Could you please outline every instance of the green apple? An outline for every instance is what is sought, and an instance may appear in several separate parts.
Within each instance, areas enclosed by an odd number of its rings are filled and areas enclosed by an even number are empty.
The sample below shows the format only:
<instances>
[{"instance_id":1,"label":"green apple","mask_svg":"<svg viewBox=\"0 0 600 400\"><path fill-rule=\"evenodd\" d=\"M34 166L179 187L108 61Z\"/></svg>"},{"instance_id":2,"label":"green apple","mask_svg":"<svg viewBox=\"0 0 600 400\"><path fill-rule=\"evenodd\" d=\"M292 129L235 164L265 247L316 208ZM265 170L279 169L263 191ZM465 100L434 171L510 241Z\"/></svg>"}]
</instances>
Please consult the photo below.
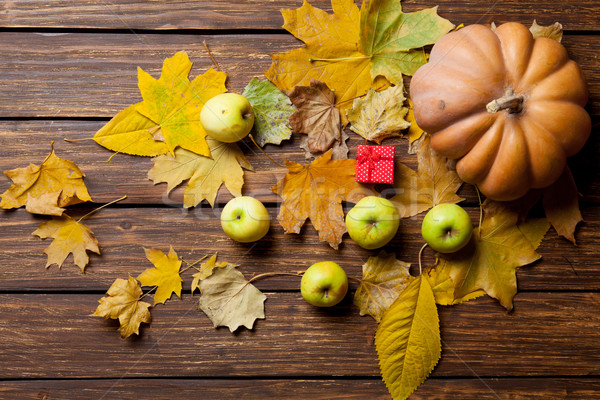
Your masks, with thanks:
<instances>
[{"instance_id":1,"label":"green apple","mask_svg":"<svg viewBox=\"0 0 600 400\"><path fill-rule=\"evenodd\" d=\"M270 227L270 216L264 205L258 200L249 196L242 196L234 198L227 203L223 209L221 215L221 225L224 232L231 238L236 241L244 243L253 242L259 240L266 235Z\"/></svg>"},{"instance_id":2,"label":"green apple","mask_svg":"<svg viewBox=\"0 0 600 400\"><path fill-rule=\"evenodd\" d=\"M348 281L346 273L337 263L329 261L318 262L310 266L303 275L301 281L301 293L304 299L309 303L315 306L324 307L329 307L338 304L346 295L348 288Z\"/></svg>"},{"instance_id":3,"label":"green apple","mask_svg":"<svg viewBox=\"0 0 600 400\"><path fill-rule=\"evenodd\" d=\"M431 209L424 218L421 229L423 238L432 249L441 253L450 253L455 252L466 246L472 236L473 228L471 219L465 210L461 207L455 204L439 204Z\"/></svg>"},{"instance_id":4,"label":"green apple","mask_svg":"<svg viewBox=\"0 0 600 400\"><path fill-rule=\"evenodd\" d=\"M375 249L384 246L395 236L399 226L400 215L392 202L384 198L373 196L368 196L363 198L347 213L345 221L348 232L351 238L362 247L366 249Z\"/></svg>"},{"instance_id":5,"label":"green apple","mask_svg":"<svg viewBox=\"0 0 600 400\"><path fill-rule=\"evenodd\" d=\"M206 102L200 113L200 122L207 135L219 141L229 143L236 142L246 137L251 130L254 123L254 113L251 105L247 99L243 96L235 93L223 93L213 97Z\"/></svg>"}]
</instances>

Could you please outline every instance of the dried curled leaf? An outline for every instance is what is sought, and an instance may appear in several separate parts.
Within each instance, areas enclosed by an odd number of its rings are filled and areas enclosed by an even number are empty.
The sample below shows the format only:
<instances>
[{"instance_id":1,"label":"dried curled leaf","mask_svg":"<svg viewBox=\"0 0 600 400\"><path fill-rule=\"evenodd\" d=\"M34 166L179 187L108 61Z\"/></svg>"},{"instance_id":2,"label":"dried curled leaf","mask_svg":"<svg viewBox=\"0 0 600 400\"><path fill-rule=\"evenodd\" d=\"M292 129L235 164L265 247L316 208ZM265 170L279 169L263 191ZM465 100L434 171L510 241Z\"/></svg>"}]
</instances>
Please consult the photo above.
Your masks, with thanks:
<instances>
[{"instance_id":1,"label":"dried curled leaf","mask_svg":"<svg viewBox=\"0 0 600 400\"><path fill-rule=\"evenodd\" d=\"M334 142L332 149L332 153L331 160L341 160L348 159L348 155L349 149L347 143L346 143L350 136L342 129L341 140L338 142ZM302 135L300 141L299 147L305 151L305 160L312 160L319 157L325 153L319 152L314 153L310 151L308 144L308 135Z\"/></svg>"},{"instance_id":2,"label":"dried curled leaf","mask_svg":"<svg viewBox=\"0 0 600 400\"><path fill-rule=\"evenodd\" d=\"M386 138L402 136L401 131L409 127L411 124L404 119L408 112L408 108L404 106L405 99L402 85L398 86L393 86L379 92L370 89L365 97L355 99L353 103L352 109L347 112L348 119L351 124L350 129L367 140L373 141L379 144Z\"/></svg>"},{"instance_id":3,"label":"dried curled leaf","mask_svg":"<svg viewBox=\"0 0 600 400\"><path fill-rule=\"evenodd\" d=\"M543 204L546 216L559 235L563 236L574 244L577 244L574 236L576 227L583 219L579 207L578 192L572 175L568 166L559 179L552 185L544 190L543 195Z\"/></svg>"},{"instance_id":4,"label":"dried curled leaf","mask_svg":"<svg viewBox=\"0 0 600 400\"><path fill-rule=\"evenodd\" d=\"M180 273L181 261L171 246L167 256L161 251L153 248L145 249L146 258L156 267L145 269L137 278L143 286L157 286L154 296L154 305L166 302L174 293L181 298L182 280Z\"/></svg>"},{"instance_id":5,"label":"dried curled leaf","mask_svg":"<svg viewBox=\"0 0 600 400\"><path fill-rule=\"evenodd\" d=\"M546 26L539 25L535 19L529 29L530 30L534 38L543 37L549 38L557 41L560 43L562 39L563 33L563 27L561 23L556 22L552 25Z\"/></svg>"},{"instance_id":6,"label":"dried curled leaf","mask_svg":"<svg viewBox=\"0 0 600 400\"><path fill-rule=\"evenodd\" d=\"M261 82L255 76L245 88L242 95L247 98L252 106L254 112L255 118L253 129L255 133L254 137L257 143L261 147L268 143L279 145L283 141L291 138L292 132L289 121L290 116L296 111L289 98L283 93L271 82L267 80Z\"/></svg>"},{"instance_id":7,"label":"dried curled leaf","mask_svg":"<svg viewBox=\"0 0 600 400\"><path fill-rule=\"evenodd\" d=\"M33 214L39 214L46 215L61 216L65 210L65 208L60 207L57 205L59 200L60 195L62 192L62 188L59 191L53 192L43 194L38 197L35 197L30 193L27 194L27 200L25 206L26 211Z\"/></svg>"},{"instance_id":8,"label":"dried curled leaf","mask_svg":"<svg viewBox=\"0 0 600 400\"><path fill-rule=\"evenodd\" d=\"M399 162L395 162L394 183L395 195L390 199L396 206L402 218L410 217L427 210L435 205L443 203L457 203L464 200L456 194L462 183L455 170L449 168L448 159L435 153L430 145L429 135L422 137L418 155L418 172L416 173L408 167Z\"/></svg>"},{"instance_id":9,"label":"dried curled leaf","mask_svg":"<svg viewBox=\"0 0 600 400\"><path fill-rule=\"evenodd\" d=\"M229 265L238 266L224 262L216 262L217 258L217 253L216 253L210 257L207 262L200 265L200 271L199 271L193 275L193 280L191 286L191 291L192 295L196 289L200 289L199 285L200 281L205 279L212 275L214 268L223 268Z\"/></svg>"},{"instance_id":10,"label":"dried curled leaf","mask_svg":"<svg viewBox=\"0 0 600 400\"><path fill-rule=\"evenodd\" d=\"M236 143L223 143L207 137L207 141L213 158L202 156L181 148L175 150L174 155L167 154L159 156L153 159L154 165L148 174L148 178L156 184L166 182L168 193L185 180L189 179L184 192L184 207L194 207L205 199L213 206L220 187L224 184L232 195L241 197L241 192L244 181L243 177L244 173L242 169L254 170Z\"/></svg>"},{"instance_id":11,"label":"dried curled leaf","mask_svg":"<svg viewBox=\"0 0 600 400\"><path fill-rule=\"evenodd\" d=\"M151 323L151 315L149 311L150 304L140 300L142 296L142 291L138 283L133 277L129 276L127 280L123 279L116 279L107 292L107 296L100 299L99 304L93 315L103 317L106 319L118 319L120 324L119 330L122 338L126 338L133 334L139 334L139 327L142 322L147 323Z\"/></svg>"},{"instance_id":12,"label":"dried curled leaf","mask_svg":"<svg viewBox=\"0 0 600 400\"><path fill-rule=\"evenodd\" d=\"M504 307L509 310L513 307L512 300L517 291L516 272L519 267L532 263L541 257L535 251L549 227L548 223L541 220L529 220L517 226L519 214L504 203L486 200L483 205L484 217L481 227L475 228L471 242L463 249L456 253L450 254L440 254L436 270L444 270L437 273L450 275L455 287L454 295L455 299L462 299L466 298L476 291L483 290L489 295L499 300Z\"/></svg>"},{"instance_id":13,"label":"dried curled leaf","mask_svg":"<svg viewBox=\"0 0 600 400\"><path fill-rule=\"evenodd\" d=\"M297 107L297 111L289 118L293 131L308 134L308 147L311 153L323 153L333 146L335 142L341 142L341 130L340 113L335 104L335 94L323 83L312 79L309 86L296 86L289 95L290 100Z\"/></svg>"},{"instance_id":14,"label":"dried curled leaf","mask_svg":"<svg viewBox=\"0 0 600 400\"><path fill-rule=\"evenodd\" d=\"M244 278L243 274L233 265L229 263L226 267L215 269L210 276L200 281L198 287L202 293L197 306L212 320L214 327L227 326L232 333L242 325L251 330L256 319L265 319L264 304L266 296Z\"/></svg>"},{"instance_id":15,"label":"dried curled leaf","mask_svg":"<svg viewBox=\"0 0 600 400\"><path fill-rule=\"evenodd\" d=\"M439 327L439 320L435 298L428 280L419 276L413 279L392 305L385 313L377 329L375 337L375 344L382 376L385 383L393 399L405 399L424 381L434 368L441 356L441 343Z\"/></svg>"},{"instance_id":16,"label":"dried curled leaf","mask_svg":"<svg viewBox=\"0 0 600 400\"><path fill-rule=\"evenodd\" d=\"M410 282L412 278L409 272L410 264L397 260L394 253L388 254L383 250L377 257L370 257L362 267L362 278L359 286L355 293L354 300L354 304L360 308L360 315L371 315L375 320L379 322L386 311Z\"/></svg>"},{"instance_id":17,"label":"dried curled leaf","mask_svg":"<svg viewBox=\"0 0 600 400\"><path fill-rule=\"evenodd\" d=\"M58 208L92 200L83 181L84 173L71 161L59 158L55 153L52 142L50 153L39 166L31 164L27 167L4 171L4 174L12 180L13 184L1 195L0 208L8 209L21 207L31 201L35 204L29 204L29 209L33 209L37 214L48 210L50 215L56 215Z\"/></svg>"},{"instance_id":18,"label":"dried curled leaf","mask_svg":"<svg viewBox=\"0 0 600 400\"><path fill-rule=\"evenodd\" d=\"M334 161L331 160L332 151L330 150L322 156L313 161L310 165L302 165L286 160L286 164L289 171L271 190L279 195L283 200L278 216L278 220L286 233L298 233L308 217L319 232L319 240L327 242L336 250L346 230L343 211L341 204L342 200L356 202L366 195L376 194L373 190L354 181L354 175L356 160L351 159Z\"/></svg>"},{"instance_id":19,"label":"dried curled leaf","mask_svg":"<svg viewBox=\"0 0 600 400\"><path fill-rule=\"evenodd\" d=\"M84 272L89 260L86 250L100 254L97 239L93 236L93 232L85 225L81 222L77 221L65 214L61 217L42 223L38 227L33 233L43 239L50 238L54 239L50 245L44 251L48 257L46 268L56 263L60 268L70 253L72 253L74 258L74 263Z\"/></svg>"}]
</instances>

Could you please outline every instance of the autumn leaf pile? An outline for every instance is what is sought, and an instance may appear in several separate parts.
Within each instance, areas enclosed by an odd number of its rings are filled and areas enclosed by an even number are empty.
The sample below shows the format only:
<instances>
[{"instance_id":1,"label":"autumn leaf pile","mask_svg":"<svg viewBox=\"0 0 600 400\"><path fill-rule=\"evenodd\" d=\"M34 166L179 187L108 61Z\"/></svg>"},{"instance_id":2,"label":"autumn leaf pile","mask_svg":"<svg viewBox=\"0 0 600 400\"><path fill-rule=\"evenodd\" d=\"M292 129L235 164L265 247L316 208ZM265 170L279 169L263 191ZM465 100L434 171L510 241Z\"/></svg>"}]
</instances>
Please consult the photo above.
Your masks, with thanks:
<instances>
[{"instance_id":1,"label":"autumn leaf pile","mask_svg":"<svg viewBox=\"0 0 600 400\"><path fill-rule=\"evenodd\" d=\"M394 183L384 188L402 218L414 217L441 203L458 203L464 200L457 194L462 184L450 161L432 151L429 136L417 126L403 86L404 78L428 61L424 48L455 27L433 8L405 14L396 0L366 0L359 9L352 0L332 0L332 15L305 2L300 8L282 11L285 28L306 45L272 57L272 66L264 73L268 80L252 79L242 92L256 112L252 138L258 146L280 145L295 133L303 136L301 146L311 163L301 164L285 159L286 175L270 188L282 199L277 219L286 233L298 234L308 218L324 243L337 250L345 232L343 202L355 203L367 195L378 195L377 187L354 181L356 161L348 158L349 131L376 145L392 138L408 138L410 153L416 153L416 171L395 160ZM361 315L371 315L378 324L375 340L382 376L394 399L407 398L431 373L442 354L437 305L454 305L488 294L510 311L517 288L517 269L540 259L537 249L551 225L563 236L575 243L574 229L581 220L575 184L568 168L559 181L547 189L534 191L521 200L503 204L487 200L481 204L480 220L467 247L455 254L437 254L435 266L419 266L420 274L410 275L410 265L385 252L370 257L363 266L363 274L353 299ZM222 143L206 136L198 117L206 100L226 91L226 73L211 69L189 81L192 64L184 51L165 60L158 80L138 68L138 84L142 100L122 110L93 136L98 144L114 152L154 158L147 177L155 184L165 183L167 193L183 185L183 207L194 207L206 200L212 207L223 184L233 196L242 196L245 174L253 170L238 143ZM151 309L181 295L185 272L192 269L191 294L200 293L198 306L216 326L227 326L232 332L243 326L251 330L256 319L265 318L264 305L266 298L249 280L233 264L218 260L216 254L193 264L181 259L172 247L167 254L157 249L144 249L147 260L153 265L135 277L115 280L92 315L118 320L122 338L138 334L142 323L151 323ZM100 254L98 242L86 225L64 214L65 207L92 200L83 182L84 173L73 163L59 158L52 150L42 163L4 172L14 182L2 196L0 207L7 209L25 206L27 212L54 216L32 234L54 240L46 250L48 264L61 266L71 252L82 273L89 261L87 251ZM559 31L535 24L531 30L560 39ZM528 218L529 210L540 201L547 217ZM154 303L143 301L152 294Z\"/></svg>"}]
</instances>

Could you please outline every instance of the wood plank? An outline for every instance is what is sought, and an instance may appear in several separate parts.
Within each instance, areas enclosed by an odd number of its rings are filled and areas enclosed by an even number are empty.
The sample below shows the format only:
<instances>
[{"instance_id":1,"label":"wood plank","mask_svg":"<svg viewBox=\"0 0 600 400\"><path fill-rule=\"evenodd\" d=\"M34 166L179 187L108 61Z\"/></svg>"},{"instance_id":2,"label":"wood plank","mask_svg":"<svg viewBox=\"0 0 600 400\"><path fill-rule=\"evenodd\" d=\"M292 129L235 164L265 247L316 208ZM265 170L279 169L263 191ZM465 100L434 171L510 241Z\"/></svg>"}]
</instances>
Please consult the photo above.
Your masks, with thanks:
<instances>
[{"instance_id":1,"label":"wood plank","mask_svg":"<svg viewBox=\"0 0 600 400\"><path fill-rule=\"evenodd\" d=\"M107 208L87 219L87 224L99 240L102 255L90 254L90 263L83 275L73 263L71 255L60 270L55 265L45 270L47 256L41 253L51 242L31 235L43 218L34 217L22 210L4 213L3 229L0 233L0 264L6 267L0 269L0 291L89 291L104 292L116 278L126 278L128 274L136 277L144 270L153 266L145 258L143 248L153 247L167 252L170 245L189 263L209 254L218 253L221 260L236 263L247 277L266 272L292 272L303 271L315 262L326 260L336 261L353 277L359 279L362 275L362 266L370 256L376 255L379 251L368 251L358 247L346 234L339 250L334 250L327 244L319 241L317 233L308 221L301 234L285 234L276 220L277 208L268 207L274 222L268 235L260 241L252 244L240 244L229 239L221 230L218 213L206 207L189 212L175 208L146 208ZM577 231L578 247L550 231L538 251L543 259L518 271L518 287L520 291L539 290L600 290L600 261L597 256L597 244L600 240L600 208L584 208L584 217L588 221ZM413 265L413 273L417 270L419 250L423 243L420 233L421 217L402 220L398 235L383 249L396 253L398 258ZM260 288L268 290L299 290L299 278L286 276L266 279L256 283ZM426 251L423 261L425 266L434 264L433 252ZM185 286L190 287L192 270L184 274ZM470 207L472 218L476 220L478 211ZM81 216L87 209L79 209L73 216Z\"/></svg>"},{"instance_id":2,"label":"wood plank","mask_svg":"<svg viewBox=\"0 0 600 400\"><path fill-rule=\"evenodd\" d=\"M9 398L40 398L55 399L86 400L92 398L130 399L137 398L150 398L156 400L171 400L176 397L189 396L193 398L202 392L202 400L221 400L225 398L263 399L268 398L294 400L336 400L390 399L389 395L381 379L369 378L362 379L352 378L340 378L324 380L316 379L254 379L250 380L230 379L217 380L216 379L138 379L5 381L0 384L0 394ZM504 398L519 400L536 398L543 399L564 398L586 400L600 399L600 379L594 378L484 378L477 379L456 379L430 378L412 395L410 399L443 399L482 400Z\"/></svg>"},{"instance_id":3,"label":"wood plank","mask_svg":"<svg viewBox=\"0 0 600 400\"><path fill-rule=\"evenodd\" d=\"M255 1L245 0L233 2L222 0L215 0L198 2L177 0L169 0L158 2L147 2L139 0L100 3L90 0L78 1L76 5L66 0L56 0L50 3L39 0L14 0L6 3L0 17L0 27L55 28L146 29L166 30L185 29L212 29L216 30L233 29L281 29L283 21L279 10L283 8L296 8L302 5L301 0ZM598 29L596 16L600 13L600 7L595 0L569 0L564 2L538 1L511 1L492 3L472 1L458 3L448 0L407 0L402 2L403 11L410 12L438 5L440 14L456 23L466 24L515 21L530 24L534 17L539 23L550 24L556 21L562 22L566 29L592 31ZM311 4L326 11L331 12L331 0L312 0Z\"/></svg>"},{"instance_id":4,"label":"wood plank","mask_svg":"<svg viewBox=\"0 0 600 400\"><path fill-rule=\"evenodd\" d=\"M138 66L158 77L163 60L180 50L187 50L195 64L193 76L208 69L212 64L202 44L203 40L207 41L222 69L228 73L231 87L239 91L255 76L262 76L271 64L269 54L284 52L301 45L293 36L280 34L268 35L210 35L96 34L84 33L54 34L44 33L0 32L0 61L3 66L0 76L0 117L111 117L123 108L140 100L136 70ZM600 36L586 35L565 36L564 43L573 58L580 63L589 83L590 94L589 111L595 115L600 115L600 77L597 73L597 55L600 51Z\"/></svg>"},{"instance_id":5,"label":"wood plank","mask_svg":"<svg viewBox=\"0 0 600 400\"><path fill-rule=\"evenodd\" d=\"M26 166L29 162L40 164L50 151L50 142L55 141L54 147L59 157L74 161L86 174L85 181L94 200L100 203L106 203L124 195L129 197L123 204L166 205L180 207L183 200L183 185L167 197L165 184L154 185L146 176L153 164L149 158L138 157L121 154L106 162L113 153L90 140L71 143L64 142L64 138L79 140L92 137L106 121L73 121L52 120L48 121L0 121L0 171ZM243 194L255 196L263 202L276 203L281 199L269 189L288 171L277 166L260 153L248 138L239 144L256 171L246 172ZM600 169L598 163L600 151L600 125L598 125L583 150L568 161L575 177L584 204L598 204L600 200ZM283 142L281 146L267 145L265 151L281 163L286 159L303 164L308 164L300 145L300 134L295 134L292 140ZM396 163L401 162L416 170L416 156L407 154L407 139L388 139L384 144L396 147ZM477 193L472 185L464 184L458 193L470 204L478 204ZM356 157L355 148L364 140L347 129L350 136L348 143L351 159ZM226 188L221 188L216 202L223 204L232 198ZM0 193L5 191L12 183L4 175L0 175ZM391 189L385 185L380 185L379 190L386 192ZM600 117L593 121L599 123Z\"/></svg>"},{"instance_id":6,"label":"wood plank","mask_svg":"<svg viewBox=\"0 0 600 400\"><path fill-rule=\"evenodd\" d=\"M357 310L347 302L333 309L319 309L305 303L297 293L267 293L266 311L267 319L258 321L252 331L244 330L232 335L227 329L214 329L208 319L195 309L196 299L188 296L153 309L153 322L143 328L141 337L128 340L119 338L115 322L91 316L100 295L28 294L0 294L0 379L130 378L171 377L219 378L230 377L303 377L324 378L334 376L379 377L379 370L373 340L376 324L370 317L359 317ZM509 315L490 299L482 298L458 306L440 308L440 322L443 341L442 358L433 374L437 377L541 377L554 376L573 377L596 374L600 365L600 317L597 312L600 301L600 293L539 293L519 293L515 311Z\"/></svg>"}]
</instances>

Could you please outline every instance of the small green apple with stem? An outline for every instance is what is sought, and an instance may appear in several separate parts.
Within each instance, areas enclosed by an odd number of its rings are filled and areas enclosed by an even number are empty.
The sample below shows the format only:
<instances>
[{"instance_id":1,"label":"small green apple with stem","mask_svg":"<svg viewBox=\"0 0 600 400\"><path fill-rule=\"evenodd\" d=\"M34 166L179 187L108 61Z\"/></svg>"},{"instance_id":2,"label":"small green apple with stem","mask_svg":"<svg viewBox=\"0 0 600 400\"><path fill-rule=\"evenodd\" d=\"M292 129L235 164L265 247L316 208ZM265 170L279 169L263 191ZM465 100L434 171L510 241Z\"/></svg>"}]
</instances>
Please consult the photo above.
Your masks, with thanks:
<instances>
[{"instance_id":1,"label":"small green apple with stem","mask_svg":"<svg viewBox=\"0 0 600 400\"><path fill-rule=\"evenodd\" d=\"M346 295L348 288L348 281L346 273L337 263L330 261L316 262L308 268L303 275L301 281L301 293L304 299L309 303L315 306L324 307L329 307L338 304Z\"/></svg>"},{"instance_id":2,"label":"small green apple with stem","mask_svg":"<svg viewBox=\"0 0 600 400\"><path fill-rule=\"evenodd\" d=\"M229 143L236 142L246 137L253 127L255 116L251 105L247 99L243 96L235 93L223 93L213 97L206 102L200 113L200 122L207 135L219 141Z\"/></svg>"},{"instance_id":3,"label":"small green apple with stem","mask_svg":"<svg viewBox=\"0 0 600 400\"><path fill-rule=\"evenodd\" d=\"M345 221L348 232L351 238L362 247L366 249L375 249L384 246L395 236L399 226L400 215L393 203L387 199L375 196L368 196L363 198L347 213Z\"/></svg>"},{"instance_id":4,"label":"small green apple with stem","mask_svg":"<svg viewBox=\"0 0 600 400\"><path fill-rule=\"evenodd\" d=\"M227 203L223 209L221 215L221 225L224 232L232 239L239 242L245 243L257 241L264 237L270 228L270 216L264 205L258 200L249 196L242 196L234 198Z\"/></svg>"},{"instance_id":5,"label":"small green apple with stem","mask_svg":"<svg viewBox=\"0 0 600 400\"><path fill-rule=\"evenodd\" d=\"M435 206L427 213L423 220L421 230L423 238L432 249L441 253L453 253L465 247L471 238L473 230L473 225L471 219L465 210L461 207L455 204L450 204L444 203Z\"/></svg>"}]
</instances>

